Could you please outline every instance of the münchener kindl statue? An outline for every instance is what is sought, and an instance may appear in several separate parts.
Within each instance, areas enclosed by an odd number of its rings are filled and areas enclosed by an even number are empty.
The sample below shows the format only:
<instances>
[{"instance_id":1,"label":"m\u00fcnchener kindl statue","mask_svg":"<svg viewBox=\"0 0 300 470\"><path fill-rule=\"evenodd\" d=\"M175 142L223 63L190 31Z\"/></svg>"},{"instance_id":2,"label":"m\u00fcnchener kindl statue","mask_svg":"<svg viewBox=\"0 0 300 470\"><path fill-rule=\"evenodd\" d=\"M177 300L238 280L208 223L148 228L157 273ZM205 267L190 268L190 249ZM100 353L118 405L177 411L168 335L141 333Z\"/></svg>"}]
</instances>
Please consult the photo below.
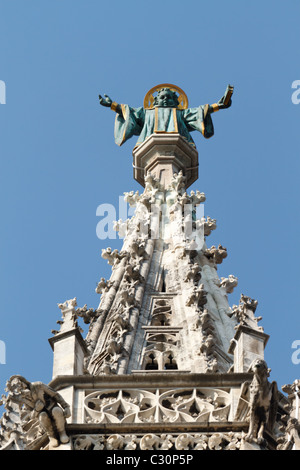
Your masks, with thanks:
<instances>
[{"instance_id":1,"label":"m\u00fcnchener kindl statue","mask_svg":"<svg viewBox=\"0 0 300 470\"><path fill-rule=\"evenodd\" d=\"M136 145L141 145L151 134L168 133L173 133L180 134L194 147L196 147L190 133L195 130L200 131L206 139L214 136L214 129L211 114L221 109L225 109L231 107L231 97L234 89L229 84L224 95L217 103L211 105L207 104L192 108L188 108L188 100L186 94L178 86L167 84L161 84L149 90L145 97L143 107L133 108L125 104L119 104L111 100L109 96L105 95L103 97L99 94L99 101L102 106L109 107L116 112L115 129L115 143L120 146L134 135L139 136Z\"/></svg>"}]
</instances>

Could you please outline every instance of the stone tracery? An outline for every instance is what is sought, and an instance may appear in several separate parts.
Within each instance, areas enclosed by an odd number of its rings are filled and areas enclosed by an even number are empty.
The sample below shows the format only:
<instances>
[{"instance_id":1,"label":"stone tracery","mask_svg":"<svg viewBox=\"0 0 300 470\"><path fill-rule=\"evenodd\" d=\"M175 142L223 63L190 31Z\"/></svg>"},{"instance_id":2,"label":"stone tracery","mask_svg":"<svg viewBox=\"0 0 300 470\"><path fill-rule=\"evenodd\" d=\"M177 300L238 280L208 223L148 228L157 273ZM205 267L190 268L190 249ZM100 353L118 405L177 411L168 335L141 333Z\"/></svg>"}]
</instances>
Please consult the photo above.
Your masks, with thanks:
<instances>
[{"instance_id":1,"label":"stone tracery","mask_svg":"<svg viewBox=\"0 0 300 470\"><path fill-rule=\"evenodd\" d=\"M230 397L228 393L222 390L214 389L206 389L179 389L162 392L158 389L156 392L143 390L106 390L94 392L88 395L85 399L85 410L87 422L102 423L126 423L167 422L173 423L180 422L213 422L226 421L228 417L230 409Z\"/></svg>"}]
</instances>

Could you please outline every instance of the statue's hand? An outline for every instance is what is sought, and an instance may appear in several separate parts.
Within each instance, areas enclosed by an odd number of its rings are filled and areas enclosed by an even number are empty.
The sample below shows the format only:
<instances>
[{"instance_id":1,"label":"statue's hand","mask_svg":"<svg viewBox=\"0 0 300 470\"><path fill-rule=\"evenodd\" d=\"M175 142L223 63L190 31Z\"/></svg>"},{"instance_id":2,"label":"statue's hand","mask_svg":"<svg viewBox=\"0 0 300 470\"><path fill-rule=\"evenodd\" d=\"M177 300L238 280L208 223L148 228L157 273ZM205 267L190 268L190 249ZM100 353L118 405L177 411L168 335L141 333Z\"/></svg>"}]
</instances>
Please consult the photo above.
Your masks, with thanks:
<instances>
[{"instance_id":1,"label":"statue's hand","mask_svg":"<svg viewBox=\"0 0 300 470\"><path fill-rule=\"evenodd\" d=\"M111 98L108 95L104 94L104 99L100 94L99 97L99 102L102 106L109 107L111 106L112 102Z\"/></svg>"},{"instance_id":2,"label":"statue's hand","mask_svg":"<svg viewBox=\"0 0 300 470\"><path fill-rule=\"evenodd\" d=\"M225 95L217 102L219 103L217 103L220 109L225 109L230 107L232 103L231 97L227 104L224 104Z\"/></svg>"}]
</instances>

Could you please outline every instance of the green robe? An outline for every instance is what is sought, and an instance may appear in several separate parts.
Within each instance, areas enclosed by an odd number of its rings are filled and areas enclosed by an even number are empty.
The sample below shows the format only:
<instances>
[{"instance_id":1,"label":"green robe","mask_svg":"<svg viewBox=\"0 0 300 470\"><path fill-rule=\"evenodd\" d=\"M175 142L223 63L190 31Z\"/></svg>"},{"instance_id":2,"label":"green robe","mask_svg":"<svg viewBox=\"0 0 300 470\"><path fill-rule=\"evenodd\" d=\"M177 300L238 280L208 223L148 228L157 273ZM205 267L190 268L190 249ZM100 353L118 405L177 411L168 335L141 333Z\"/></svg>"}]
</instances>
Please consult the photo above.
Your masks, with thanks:
<instances>
[{"instance_id":1,"label":"green robe","mask_svg":"<svg viewBox=\"0 0 300 470\"><path fill-rule=\"evenodd\" d=\"M174 108L158 107L151 109L145 109L142 107L136 108L132 108L127 105L121 104L122 116L118 114L116 115L114 135L116 144L120 146L134 135L139 136L136 145L141 145L151 134L168 133L174 133L182 135L191 145L195 147L194 142L189 132L196 130L201 132L205 138L209 138L213 136L214 132L213 124L209 110L209 105L201 106L195 108L181 109Z\"/></svg>"}]
</instances>

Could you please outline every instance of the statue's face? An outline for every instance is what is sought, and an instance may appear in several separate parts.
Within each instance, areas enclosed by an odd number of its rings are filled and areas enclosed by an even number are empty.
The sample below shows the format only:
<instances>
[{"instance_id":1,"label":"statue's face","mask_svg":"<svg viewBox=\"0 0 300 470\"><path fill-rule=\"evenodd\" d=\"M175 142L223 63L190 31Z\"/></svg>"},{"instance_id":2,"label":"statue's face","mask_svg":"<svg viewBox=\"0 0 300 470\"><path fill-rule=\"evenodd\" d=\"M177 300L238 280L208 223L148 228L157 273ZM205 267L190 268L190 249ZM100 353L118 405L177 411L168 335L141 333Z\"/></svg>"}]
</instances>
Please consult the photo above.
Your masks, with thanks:
<instances>
[{"instance_id":1,"label":"statue's face","mask_svg":"<svg viewBox=\"0 0 300 470\"><path fill-rule=\"evenodd\" d=\"M176 103L175 103L173 94L170 90L166 89L168 90L164 90L159 93L156 98L156 102L155 107L176 107Z\"/></svg>"}]
</instances>

